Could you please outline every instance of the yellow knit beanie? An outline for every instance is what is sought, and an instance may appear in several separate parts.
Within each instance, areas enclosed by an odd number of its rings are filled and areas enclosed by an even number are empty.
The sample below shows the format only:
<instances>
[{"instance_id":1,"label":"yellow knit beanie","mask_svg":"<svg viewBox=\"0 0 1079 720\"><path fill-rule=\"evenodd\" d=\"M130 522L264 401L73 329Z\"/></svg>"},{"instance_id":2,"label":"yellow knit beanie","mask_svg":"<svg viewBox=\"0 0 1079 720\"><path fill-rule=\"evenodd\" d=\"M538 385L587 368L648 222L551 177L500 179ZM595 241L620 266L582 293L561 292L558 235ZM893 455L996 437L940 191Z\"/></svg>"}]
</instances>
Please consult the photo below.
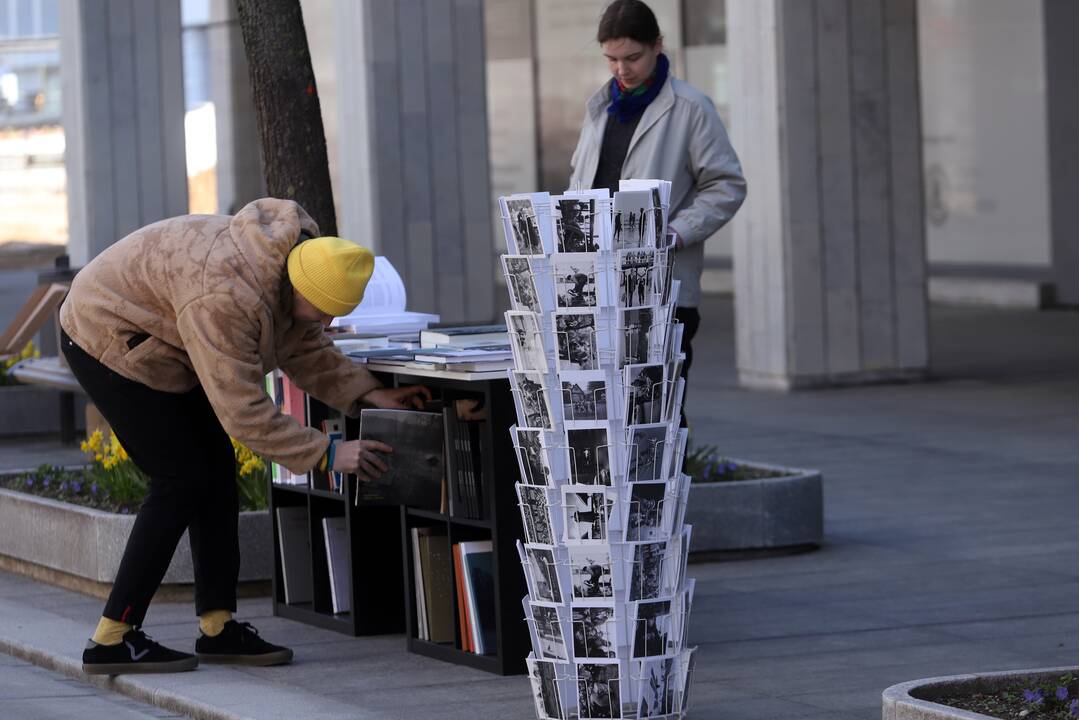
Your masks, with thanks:
<instances>
[{"instance_id":1,"label":"yellow knit beanie","mask_svg":"<svg viewBox=\"0 0 1079 720\"><path fill-rule=\"evenodd\" d=\"M290 252L287 261L287 271L294 289L319 310L335 317L347 315L361 302L367 284L373 272L374 258L370 250L340 237L324 236L299 242Z\"/></svg>"}]
</instances>

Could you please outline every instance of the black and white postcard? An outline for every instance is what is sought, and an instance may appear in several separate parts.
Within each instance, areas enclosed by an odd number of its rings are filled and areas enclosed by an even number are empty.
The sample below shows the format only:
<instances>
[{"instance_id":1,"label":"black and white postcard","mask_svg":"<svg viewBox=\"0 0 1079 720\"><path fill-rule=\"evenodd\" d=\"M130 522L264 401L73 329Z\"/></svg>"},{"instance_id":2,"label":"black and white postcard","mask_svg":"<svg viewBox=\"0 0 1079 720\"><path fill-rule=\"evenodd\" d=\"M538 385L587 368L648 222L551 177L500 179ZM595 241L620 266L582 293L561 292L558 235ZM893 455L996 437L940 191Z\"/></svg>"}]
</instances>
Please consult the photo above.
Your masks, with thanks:
<instances>
[{"instance_id":1,"label":"black and white postcard","mask_svg":"<svg viewBox=\"0 0 1079 720\"><path fill-rule=\"evenodd\" d=\"M559 253L569 253L597 252L600 248L599 243L601 219L597 212L597 200L593 198L556 197L552 197L552 208L556 234L556 246Z\"/></svg>"},{"instance_id":2,"label":"black and white postcard","mask_svg":"<svg viewBox=\"0 0 1079 720\"><path fill-rule=\"evenodd\" d=\"M668 544L666 541L640 543L633 547L633 557L629 591L629 600L647 600L659 598L666 586L666 568Z\"/></svg>"},{"instance_id":3,"label":"black and white postcard","mask_svg":"<svg viewBox=\"0 0 1079 720\"><path fill-rule=\"evenodd\" d=\"M609 398L606 374L602 371L582 372L567 371L560 374L561 382L561 396L563 412L563 420L568 423L586 422L592 423L610 420L609 405Z\"/></svg>"},{"instance_id":4,"label":"black and white postcard","mask_svg":"<svg viewBox=\"0 0 1079 720\"><path fill-rule=\"evenodd\" d=\"M631 482L658 481L666 479L667 462L670 449L668 439L668 423L653 424L629 427L627 441L627 479Z\"/></svg>"},{"instance_id":5,"label":"black and white postcard","mask_svg":"<svg viewBox=\"0 0 1079 720\"><path fill-rule=\"evenodd\" d=\"M539 317L536 313L525 311L507 311L505 315L514 355L516 369L522 371L547 372L547 360L545 354Z\"/></svg>"},{"instance_id":6,"label":"black and white postcard","mask_svg":"<svg viewBox=\"0 0 1079 720\"><path fill-rule=\"evenodd\" d=\"M618 637L614 606L573 606L571 611L574 654L576 659L612 658L617 657Z\"/></svg>"},{"instance_id":7,"label":"black and white postcard","mask_svg":"<svg viewBox=\"0 0 1079 720\"><path fill-rule=\"evenodd\" d=\"M681 697L679 709L682 713L688 712L689 706L689 695L695 668L696 656L696 647L683 651L680 659L681 673Z\"/></svg>"},{"instance_id":8,"label":"black and white postcard","mask_svg":"<svg viewBox=\"0 0 1079 720\"><path fill-rule=\"evenodd\" d=\"M612 485L611 450L607 424L594 427L566 430L569 451L571 483L582 485Z\"/></svg>"},{"instance_id":9,"label":"black and white postcard","mask_svg":"<svg viewBox=\"0 0 1079 720\"><path fill-rule=\"evenodd\" d=\"M568 549L572 595L574 599L608 599L613 598L614 573L609 546L604 545L570 545Z\"/></svg>"},{"instance_id":10,"label":"black and white postcard","mask_svg":"<svg viewBox=\"0 0 1079 720\"><path fill-rule=\"evenodd\" d=\"M509 231L508 236L513 240L510 254L525 255L543 255L545 251L542 239L541 222L532 196L503 198L506 225Z\"/></svg>"},{"instance_id":11,"label":"black and white postcard","mask_svg":"<svg viewBox=\"0 0 1079 720\"><path fill-rule=\"evenodd\" d=\"M655 323L655 308L647 307L625 309L620 311L621 365L649 363L660 352L652 349L658 332L662 332L662 326Z\"/></svg>"},{"instance_id":12,"label":"black and white postcard","mask_svg":"<svg viewBox=\"0 0 1079 720\"><path fill-rule=\"evenodd\" d=\"M645 190L618 191L614 195L613 235L614 249L656 248L651 192Z\"/></svg>"},{"instance_id":13,"label":"black and white postcard","mask_svg":"<svg viewBox=\"0 0 1079 720\"><path fill-rule=\"evenodd\" d=\"M613 495L609 495L605 490L596 490L588 486L578 486L568 485L562 487L564 520L564 539L569 543L608 541L612 522L612 515L615 504Z\"/></svg>"},{"instance_id":14,"label":"black and white postcard","mask_svg":"<svg viewBox=\"0 0 1079 720\"><path fill-rule=\"evenodd\" d=\"M530 610L539 646L537 650L541 657L547 659L564 661L568 659L566 638L564 634L563 624L559 615L559 610L561 606L536 603L530 603Z\"/></svg>"},{"instance_id":15,"label":"black and white postcard","mask_svg":"<svg viewBox=\"0 0 1079 720\"><path fill-rule=\"evenodd\" d=\"M554 256L552 263L556 293L556 303L558 308L576 308L593 307L598 304L597 293L596 255L589 253L575 253Z\"/></svg>"},{"instance_id":16,"label":"black and white postcard","mask_svg":"<svg viewBox=\"0 0 1079 720\"><path fill-rule=\"evenodd\" d=\"M533 428L553 429L553 415L550 400L550 394L545 385L545 376L540 373L518 372L510 372L510 378L513 388L515 402L517 406L518 420L522 427Z\"/></svg>"},{"instance_id":17,"label":"black and white postcard","mask_svg":"<svg viewBox=\"0 0 1079 720\"><path fill-rule=\"evenodd\" d=\"M546 488L529 485L518 484L517 489L522 516L526 541L531 544L548 545L554 545L556 535L552 524L551 515Z\"/></svg>"},{"instance_id":18,"label":"black and white postcard","mask_svg":"<svg viewBox=\"0 0 1079 720\"><path fill-rule=\"evenodd\" d=\"M542 444L541 431L537 429L524 429L513 427L511 431L517 454L520 468L522 482L532 485L545 486L552 485L551 472L546 459L546 454Z\"/></svg>"},{"instance_id":19,"label":"black and white postcard","mask_svg":"<svg viewBox=\"0 0 1079 720\"><path fill-rule=\"evenodd\" d=\"M638 482L630 483L631 491L628 516L626 524L626 541L648 541L662 539L666 533L665 520L667 489L667 483L661 481L657 482Z\"/></svg>"},{"instance_id":20,"label":"black and white postcard","mask_svg":"<svg viewBox=\"0 0 1079 720\"><path fill-rule=\"evenodd\" d=\"M520 255L516 256L506 255L502 257L504 271L513 309L540 312L544 309L541 304L529 256Z\"/></svg>"},{"instance_id":21,"label":"black and white postcard","mask_svg":"<svg viewBox=\"0 0 1079 720\"><path fill-rule=\"evenodd\" d=\"M643 661L641 665L641 677L639 683L639 695L638 718L667 718L676 712L677 677L674 658L656 658Z\"/></svg>"},{"instance_id":22,"label":"black and white postcard","mask_svg":"<svg viewBox=\"0 0 1079 720\"><path fill-rule=\"evenodd\" d=\"M558 352L558 368L560 372L570 370L595 370L600 368L598 314L593 311L563 311L554 313L555 329Z\"/></svg>"},{"instance_id":23,"label":"black and white postcard","mask_svg":"<svg viewBox=\"0 0 1079 720\"><path fill-rule=\"evenodd\" d=\"M619 291L618 304L622 307L637 307L655 304L656 251L649 249L638 249L619 252Z\"/></svg>"},{"instance_id":24,"label":"black and white postcard","mask_svg":"<svg viewBox=\"0 0 1079 720\"><path fill-rule=\"evenodd\" d=\"M664 414L668 385L665 378L665 366L661 364L635 364L626 366L623 370L623 386L625 390L626 426L633 425L659 423L667 419Z\"/></svg>"},{"instance_id":25,"label":"black and white postcard","mask_svg":"<svg viewBox=\"0 0 1079 720\"><path fill-rule=\"evenodd\" d=\"M547 660L539 660L529 657L527 664L538 720L568 720L561 697L558 667L566 668L565 673L569 672L569 665L564 665Z\"/></svg>"},{"instance_id":26,"label":"black and white postcard","mask_svg":"<svg viewBox=\"0 0 1079 720\"><path fill-rule=\"evenodd\" d=\"M563 602L558 570L553 549L530 546L524 546L525 565L530 586L532 599L537 601L557 603Z\"/></svg>"},{"instance_id":27,"label":"black and white postcard","mask_svg":"<svg viewBox=\"0 0 1079 720\"><path fill-rule=\"evenodd\" d=\"M622 717L619 666L618 662L608 663L577 663L578 673L577 677L578 693L579 717L583 720L613 719Z\"/></svg>"},{"instance_id":28,"label":"black and white postcard","mask_svg":"<svg viewBox=\"0 0 1079 720\"><path fill-rule=\"evenodd\" d=\"M633 642L632 657L637 658L660 656L667 654L673 645L674 618L671 599L647 602L639 602L634 607L633 626Z\"/></svg>"}]
</instances>

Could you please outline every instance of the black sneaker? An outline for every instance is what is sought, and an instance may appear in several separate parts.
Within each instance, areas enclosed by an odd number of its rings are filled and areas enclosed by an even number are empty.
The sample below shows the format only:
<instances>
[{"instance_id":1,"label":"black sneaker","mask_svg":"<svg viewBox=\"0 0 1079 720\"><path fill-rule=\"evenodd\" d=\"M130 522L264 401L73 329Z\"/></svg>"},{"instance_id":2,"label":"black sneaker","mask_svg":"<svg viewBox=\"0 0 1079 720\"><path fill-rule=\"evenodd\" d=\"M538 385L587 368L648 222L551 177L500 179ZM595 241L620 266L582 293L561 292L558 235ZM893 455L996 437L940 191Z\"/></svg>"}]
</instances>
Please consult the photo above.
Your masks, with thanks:
<instances>
[{"instance_id":1,"label":"black sneaker","mask_svg":"<svg viewBox=\"0 0 1079 720\"><path fill-rule=\"evenodd\" d=\"M249 623L230 620L225 624L221 633L212 637L203 634L197 639L195 647L199 660L208 663L266 666L291 663L293 651L288 648L271 644L262 639L255 628Z\"/></svg>"},{"instance_id":2,"label":"black sneaker","mask_svg":"<svg viewBox=\"0 0 1079 720\"><path fill-rule=\"evenodd\" d=\"M89 641L83 653L83 671L88 674L105 674L109 675L133 673L164 673L194 670L198 664L198 659L193 655L172 650L161 645L153 640L139 628L133 628L124 635L121 644L108 646Z\"/></svg>"}]
</instances>

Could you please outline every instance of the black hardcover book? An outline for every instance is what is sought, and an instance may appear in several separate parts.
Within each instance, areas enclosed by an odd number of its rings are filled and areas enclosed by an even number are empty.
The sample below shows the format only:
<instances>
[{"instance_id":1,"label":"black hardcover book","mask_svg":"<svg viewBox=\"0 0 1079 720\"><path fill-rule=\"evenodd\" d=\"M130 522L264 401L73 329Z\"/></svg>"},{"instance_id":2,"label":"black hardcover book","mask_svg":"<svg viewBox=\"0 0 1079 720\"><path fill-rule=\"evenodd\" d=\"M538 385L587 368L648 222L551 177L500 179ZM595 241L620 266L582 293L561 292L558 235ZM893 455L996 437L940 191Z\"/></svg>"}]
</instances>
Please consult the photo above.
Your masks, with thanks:
<instances>
[{"instance_id":1,"label":"black hardcover book","mask_svg":"<svg viewBox=\"0 0 1079 720\"><path fill-rule=\"evenodd\" d=\"M358 483L356 504L401 505L438 512L441 505L441 491L445 468L443 450L444 436L442 412L431 413L405 410L366 409L360 412L360 439L381 441L393 448L393 452L382 457L389 470L375 481Z\"/></svg>"}]
</instances>

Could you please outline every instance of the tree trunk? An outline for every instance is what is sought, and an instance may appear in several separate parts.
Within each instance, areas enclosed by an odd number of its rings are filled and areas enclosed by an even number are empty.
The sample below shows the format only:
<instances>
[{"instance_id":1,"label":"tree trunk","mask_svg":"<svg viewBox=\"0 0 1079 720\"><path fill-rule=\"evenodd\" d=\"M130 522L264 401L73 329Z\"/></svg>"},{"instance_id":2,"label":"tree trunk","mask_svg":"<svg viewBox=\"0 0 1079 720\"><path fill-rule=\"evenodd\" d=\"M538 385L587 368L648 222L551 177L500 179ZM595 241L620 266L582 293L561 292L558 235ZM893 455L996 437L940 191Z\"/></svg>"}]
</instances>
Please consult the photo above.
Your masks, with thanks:
<instances>
[{"instance_id":1,"label":"tree trunk","mask_svg":"<svg viewBox=\"0 0 1079 720\"><path fill-rule=\"evenodd\" d=\"M337 235L336 221L321 112L299 0L237 0L237 7L248 64L262 150L263 170L269 194L274 197L295 200L311 215L324 235Z\"/></svg>"}]
</instances>

